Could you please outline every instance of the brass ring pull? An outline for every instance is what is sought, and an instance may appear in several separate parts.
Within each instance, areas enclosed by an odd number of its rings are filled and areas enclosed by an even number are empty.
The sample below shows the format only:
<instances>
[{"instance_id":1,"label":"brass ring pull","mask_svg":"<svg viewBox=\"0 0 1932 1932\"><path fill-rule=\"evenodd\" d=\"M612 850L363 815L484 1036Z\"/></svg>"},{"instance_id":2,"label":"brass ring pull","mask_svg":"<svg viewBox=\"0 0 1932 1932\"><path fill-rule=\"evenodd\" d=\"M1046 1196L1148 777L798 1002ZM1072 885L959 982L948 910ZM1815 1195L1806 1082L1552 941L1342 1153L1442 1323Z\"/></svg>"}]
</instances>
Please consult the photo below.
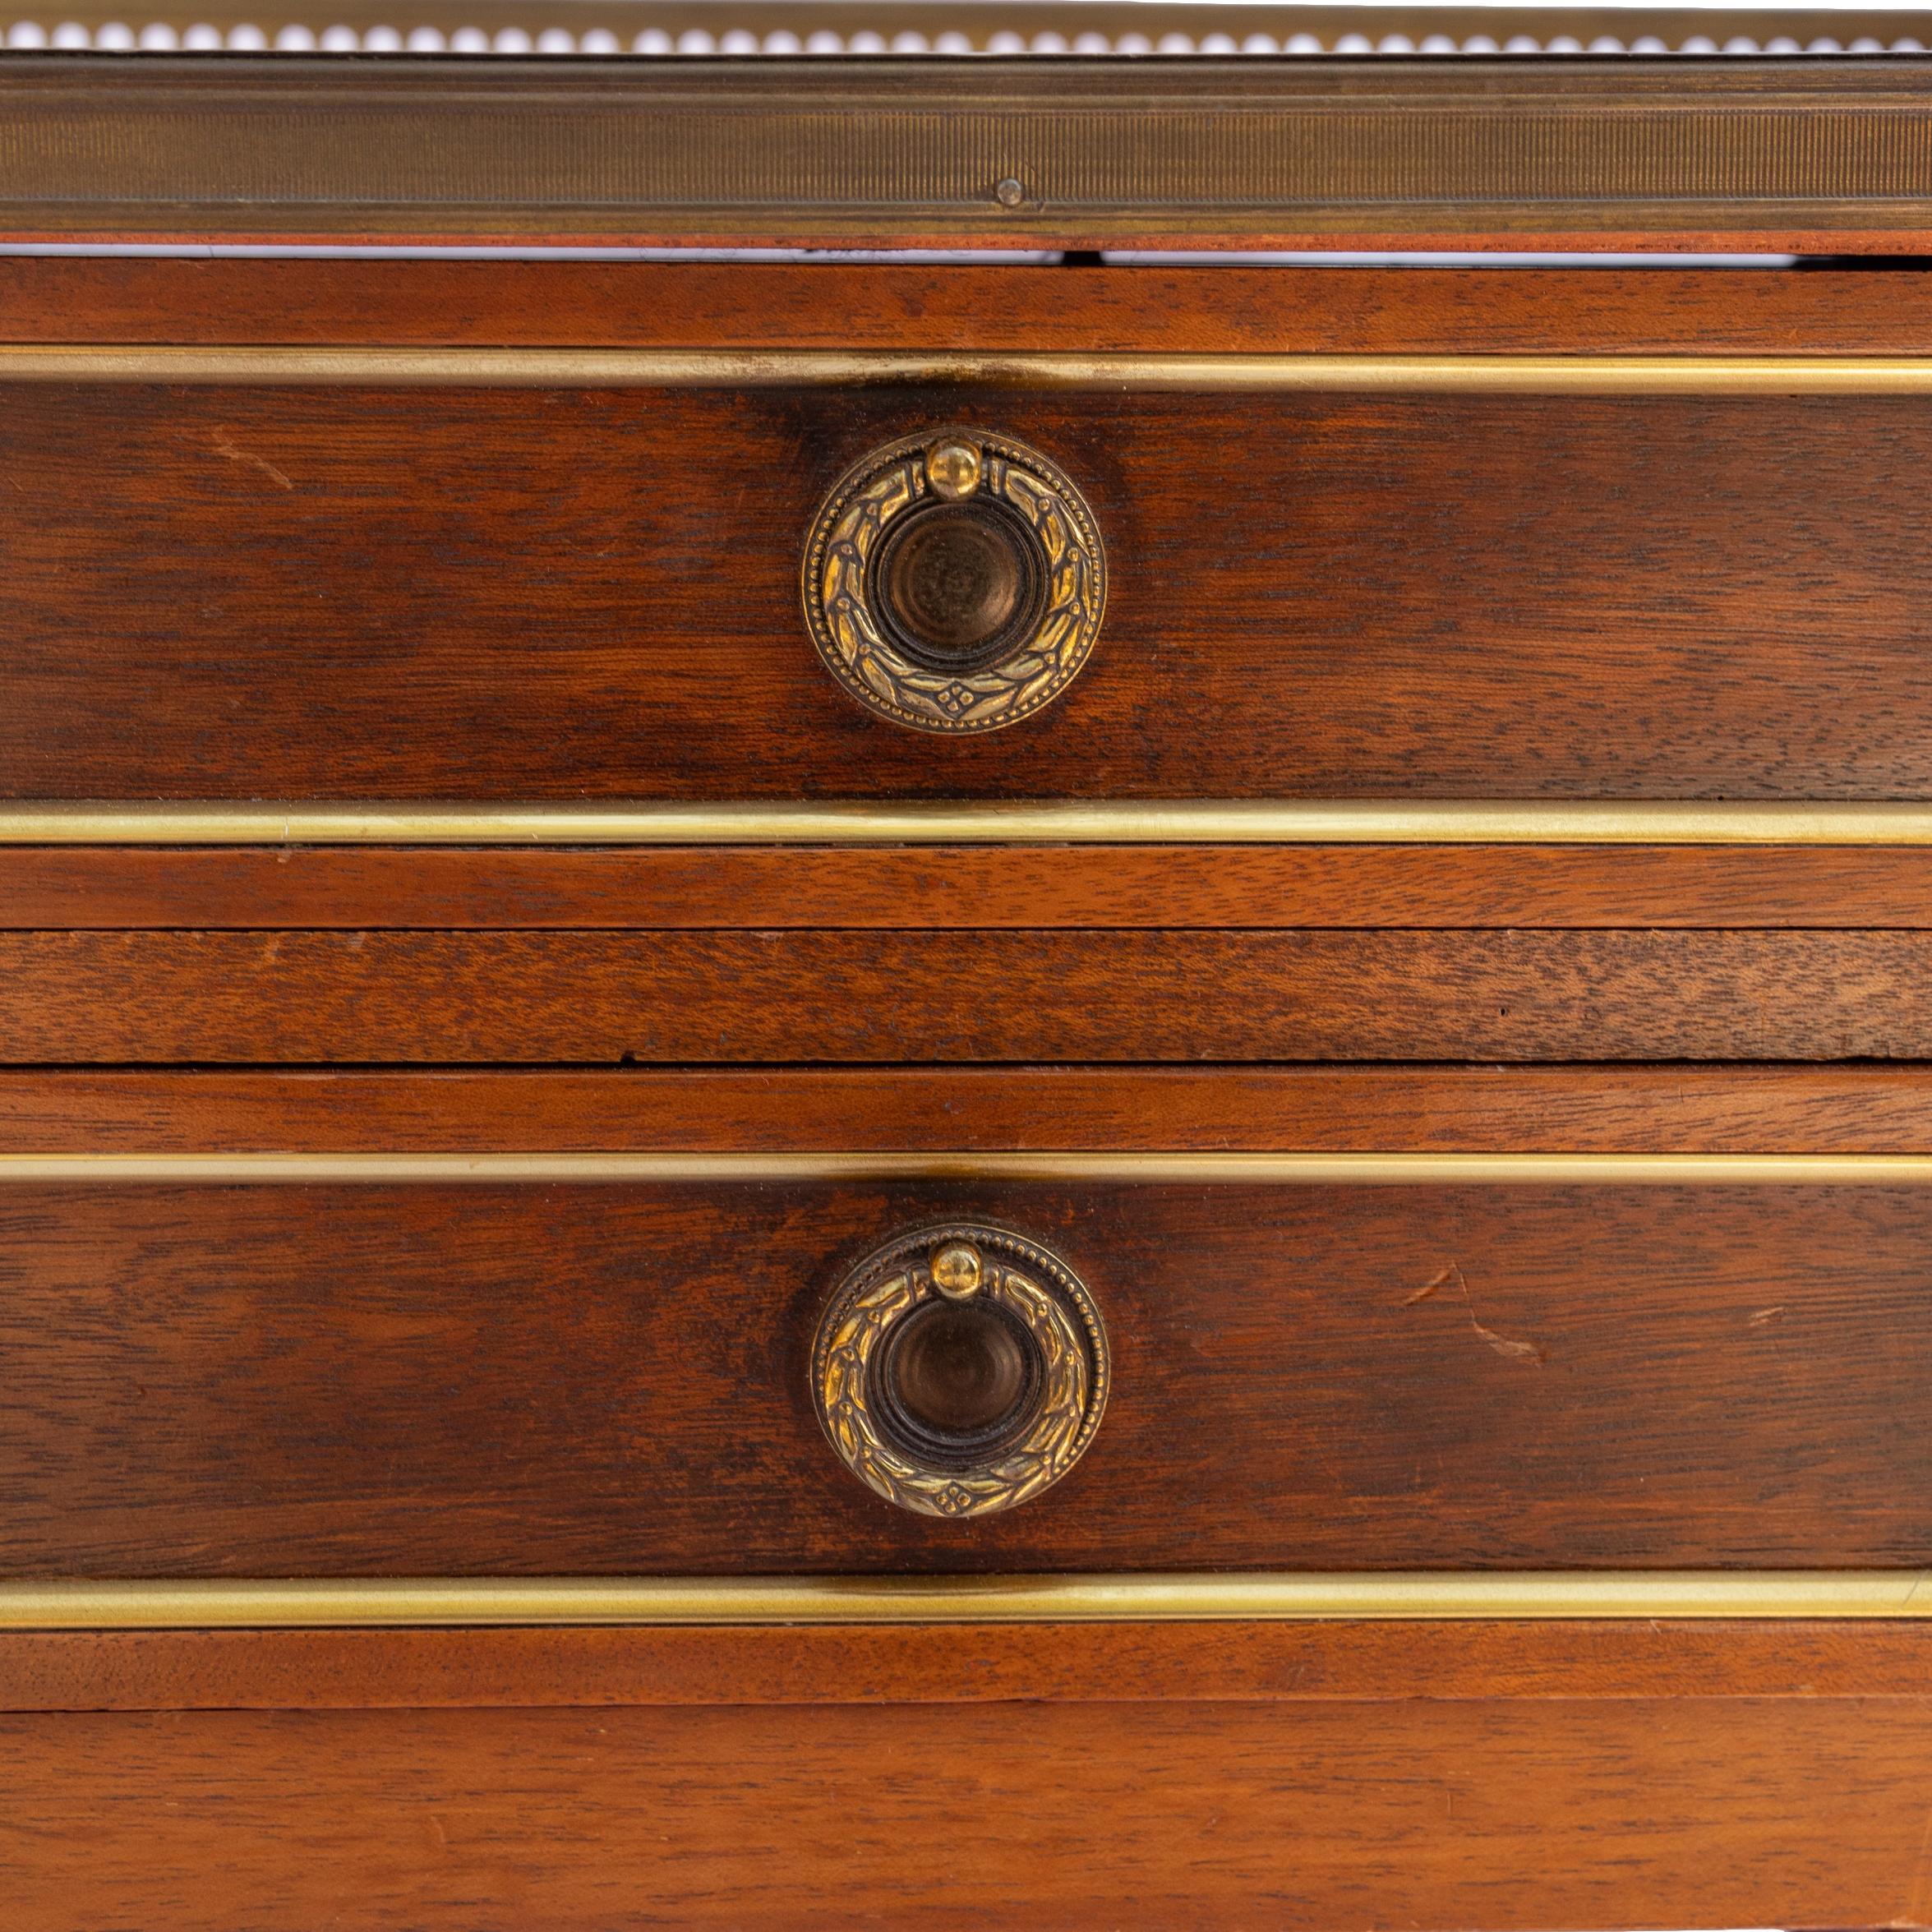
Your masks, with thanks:
<instances>
[{"instance_id":1,"label":"brass ring pull","mask_svg":"<svg viewBox=\"0 0 1932 1932\"><path fill-rule=\"evenodd\" d=\"M1092 513L1071 481L1047 459L1021 444L975 429L954 429L902 440L872 452L844 476L821 505L805 546L802 587L806 623L821 658L860 703L901 724L936 733L976 733L1014 723L1057 699L1086 662L1100 628L1106 593L1104 552Z\"/></svg>"},{"instance_id":2,"label":"brass ring pull","mask_svg":"<svg viewBox=\"0 0 1932 1932\"><path fill-rule=\"evenodd\" d=\"M881 1496L911 1511L952 1518L990 1514L1028 1500L1063 1478L1085 1451L1100 1423L1109 1388L1109 1361L1104 1327L1088 1289L1064 1263L1044 1247L1009 1231L977 1224L925 1228L902 1234L865 1258L842 1284L822 1316L812 1358L812 1392L827 1437L846 1464Z\"/></svg>"}]
</instances>

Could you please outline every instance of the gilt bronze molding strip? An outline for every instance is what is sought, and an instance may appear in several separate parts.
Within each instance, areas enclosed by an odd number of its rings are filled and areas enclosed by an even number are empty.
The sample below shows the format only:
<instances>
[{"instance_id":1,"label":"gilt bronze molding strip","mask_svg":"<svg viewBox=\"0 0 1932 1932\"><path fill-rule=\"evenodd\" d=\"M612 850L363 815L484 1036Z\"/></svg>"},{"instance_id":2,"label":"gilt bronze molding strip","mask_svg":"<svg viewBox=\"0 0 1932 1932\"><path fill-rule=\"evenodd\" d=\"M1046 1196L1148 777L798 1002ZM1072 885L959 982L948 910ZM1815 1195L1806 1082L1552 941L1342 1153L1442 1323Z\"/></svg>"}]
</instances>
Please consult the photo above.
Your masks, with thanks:
<instances>
[{"instance_id":1,"label":"gilt bronze molding strip","mask_svg":"<svg viewBox=\"0 0 1932 1932\"><path fill-rule=\"evenodd\" d=\"M498 388L844 387L888 385L1101 390L1737 396L1776 395L1912 395L1932 394L1932 357L1767 356L1100 354L1054 352L982 353L850 351L40 344L0 344L0 382Z\"/></svg>"},{"instance_id":2,"label":"gilt bronze molding strip","mask_svg":"<svg viewBox=\"0 0 1932 1932\"><path fill-rule=\"evenodd\" d=\"M961 1579L830 1578L316 1579L125 1582L39 1581L0 1584L0 1630L586 1625L749 1625L1117 1621L1559 1619L1914 1619L1932 1616L1932 1572L1899 1571L1727 1571L1465 1572L998 1576Z\"/></svg>"},{"instance_id":3,"label":"gilt bronze molding strip","mask_svg":"<svg viewBox=\"0 0 1932 1932\"><path fill-rule=\"evenodd\" d=\"M1188 844L1337 844L1932 846L1932 803L1739 801L1002 801L932 804L859 801L551 805L393 801L326 804L0 800L0 846L579 846L703 845Z\"/></svg>"},{"instance_id":4,"label":"gilt bronze molding strip","mask_svg":"<svg viewBox=\"0 0 1932 1932\"><path fill-rule=\"evenodd\" d=\"M1864 1154L1446 1154L1003 1152L709 1152L59 1154L0 1153L0 1184L316 1185L820 1183L895 1182L1000 1183L1109 1183L1259 1185L1817 1186L1932 1186L1932 1155Z\"/></svg>"}]
</instances>

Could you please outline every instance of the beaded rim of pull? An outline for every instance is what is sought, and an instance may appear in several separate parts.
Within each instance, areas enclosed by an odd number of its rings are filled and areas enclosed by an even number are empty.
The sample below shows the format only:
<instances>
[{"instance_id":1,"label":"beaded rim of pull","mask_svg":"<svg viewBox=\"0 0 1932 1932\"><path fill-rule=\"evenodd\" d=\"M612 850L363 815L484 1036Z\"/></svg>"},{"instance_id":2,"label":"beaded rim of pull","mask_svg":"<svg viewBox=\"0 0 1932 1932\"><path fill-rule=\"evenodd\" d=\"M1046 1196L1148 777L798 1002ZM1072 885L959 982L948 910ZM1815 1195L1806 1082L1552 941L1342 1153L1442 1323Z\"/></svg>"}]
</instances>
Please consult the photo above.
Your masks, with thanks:
<instances>
[{"instance_id":1,"label":"beaded rim of pull","mask_svg":"<svg viewBox=\"0 0 1932 1932\"><path fill-rule=\"evenodd\" d=\"M1109 1358L1104 1327L1090 1293L1073 1271L1046 1248L1008 1230L980 1224L948 1224L911 1230L867 1256L845 1279L821 1317L813 1353L811 1379L814 1402L828 1441L849 1469L876 1493L910 1512L955 1519L992 1514L1029 1500L1061 1479L1083 1455L1101 1421L1110 1385ZM963 1251L974 1258L971 1293L996 1303L1025 1330L1039 1353L1042 1388L1037 1408L1018 1436L968 1469L928 1468L906 1453L882 1426L872 1382L876 1360L889 1333L906 1316L927 1302L961 1292L949 1274Z\"/></svg>"}]
</instances>

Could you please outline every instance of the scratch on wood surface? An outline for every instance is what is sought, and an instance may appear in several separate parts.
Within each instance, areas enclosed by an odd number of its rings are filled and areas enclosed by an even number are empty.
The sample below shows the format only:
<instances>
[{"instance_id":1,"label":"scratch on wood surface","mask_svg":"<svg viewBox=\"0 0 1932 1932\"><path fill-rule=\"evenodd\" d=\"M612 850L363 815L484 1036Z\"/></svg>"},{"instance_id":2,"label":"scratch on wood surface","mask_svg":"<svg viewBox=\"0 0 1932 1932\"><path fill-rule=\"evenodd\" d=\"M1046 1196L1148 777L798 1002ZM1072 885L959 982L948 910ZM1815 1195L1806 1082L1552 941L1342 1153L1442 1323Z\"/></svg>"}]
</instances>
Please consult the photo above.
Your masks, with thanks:
<instances>
[{"instance_id":1,"label":"scratch on wood surface","mask_svg":"<svg viewBox=\"0 0 1932 1932\"><path fill-rule=\"evenodd\" d=\"M1406 1298L1401 1305L1404 1307L1412 1306L1432 1297L1455 1275L1455 1270L1453 1264L1441 1270L1415 1292Z\"/></svg>"},{"instance_id":2,"label":"scratch on wood surface","mask_svg":"<svg viewBox=\"0 0 1932 1932\"><path fill-rule=\"evenodd\" d=\"M1785 1305L1777 1305L1756 1311L1749 1318L1749 1326L1762 1326L1781 1318L1786 1312Z\"/></svg>"},{"instance_id":3,"label":"scratch on wood surface","mask_svg":"<svg viewBox=\"0 0 1932 1932\"><path fill-rule=\"evenodd\" d=\"M1459 1263L1452 1261L1418 1290L1404 1298L1400 1306L1409 1307L1434 1296L1441 1288L1453 1283L1461 1298L1466 1316L1474 1334L1495 1353L1508 1359L1533 1362L1540 1365L1547 1360L1547 1351L1534 1343L1505 1336L1484 1325L1476 1316L1468 1281Z\"/></svg>"},{"instance_id":4,"label":"scratch on wood surface","mask_svg":"<svg viewBox=\"0 0 1932 1932\"><path fill-rule=\"evenodd\" d=\"M256 468L284 490L293 491L295 486L289 477L266 459L238 447L225 428L216 427L211 434L211 444L215 453L224 459Z\"/></svg>"}]
</instances>

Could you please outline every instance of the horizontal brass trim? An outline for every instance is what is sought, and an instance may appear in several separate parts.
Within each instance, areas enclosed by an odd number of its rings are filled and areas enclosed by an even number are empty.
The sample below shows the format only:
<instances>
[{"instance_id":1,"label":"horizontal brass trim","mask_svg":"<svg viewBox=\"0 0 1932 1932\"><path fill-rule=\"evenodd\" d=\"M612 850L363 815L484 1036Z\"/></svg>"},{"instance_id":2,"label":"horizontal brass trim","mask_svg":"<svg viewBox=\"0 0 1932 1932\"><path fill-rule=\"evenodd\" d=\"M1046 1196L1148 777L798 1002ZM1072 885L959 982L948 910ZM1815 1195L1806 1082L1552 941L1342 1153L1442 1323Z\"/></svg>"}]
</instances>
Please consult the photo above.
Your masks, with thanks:
<instances>
[{"instance_id":1,"label":"horizontal brass trim","mask_svg":"<svg viewBox=\"0 0 1932 1932\"><path fill-rule=\"evenodd\" d=\"M1825 845L1932 846L1932 803L1436 801L878 802L559 805L373 802L321 804L0 800L0 845L550 845L1093 843Z\"/></svg>"},{"instance_id":2,"label":"horizontal brass trim","mask_svg":"<svg viewBox=\"0 0 1932 1932\"><path fill-rule=\"evenodd\" d=\"M1802 1186L1932 1185L1932 1155L1859 1154L1445 1154L1001 1152L874 1153L836 1151L768 1153L447 1153L0 1154L0 1183L213 1185L816 1183L888 1181L1051 1183L1060 1182L1357 1186L1432 1184Z\"/></svg>"},{"instance_id":3,"label":"horizontal brass trim","mask_svg":"<svg viewBox=\"0 0 1932 1932\"><path fill-rule=\"evenodd\" d=\"M1570 1619L1915 1619L1932 1616L1931 1572L1870 1571L1220 1574L909 1579L567 1579L13 1583L0 1584L0 1629L17 1630L342 1626L1003 1622L1081 1621Z\"/></svg>"},{"instance_id":4,"label":"horizontal brass trim","mask_svg":"<svg viewBox=\"0 0 1932 1932\"><path fill-rule=\"evenodd\" d=\"M1340 391L1664 395L1915 394L1932 393L1932 357L1552 356L1356 356L1353 355L994 353L560 348L425 348L378 347L36 345L0 344L0 382L91 382L430 387L777 387L917 384L1163 391Z\"/></svg>"}]
</instances>

